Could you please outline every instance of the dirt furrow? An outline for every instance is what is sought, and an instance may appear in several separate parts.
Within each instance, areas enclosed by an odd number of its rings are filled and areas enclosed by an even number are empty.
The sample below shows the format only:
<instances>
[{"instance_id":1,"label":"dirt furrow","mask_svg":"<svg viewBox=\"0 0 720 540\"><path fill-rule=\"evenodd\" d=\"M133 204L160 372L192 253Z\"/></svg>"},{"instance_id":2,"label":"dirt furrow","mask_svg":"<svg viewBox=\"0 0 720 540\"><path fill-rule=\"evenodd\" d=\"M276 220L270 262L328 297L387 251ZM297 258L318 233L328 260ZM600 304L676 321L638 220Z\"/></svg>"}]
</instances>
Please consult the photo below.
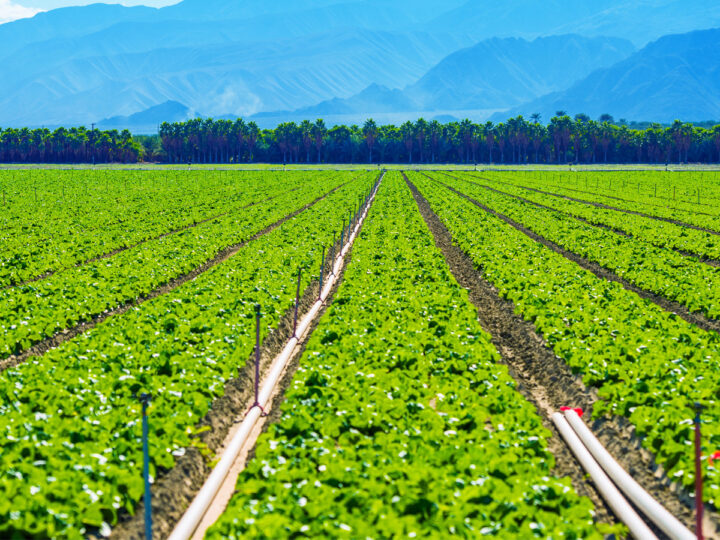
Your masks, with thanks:
<instances>
[{"instance_id":1,"label":"dirt furrow","mask_svg":"<svg viewBox=\"0 0 720 540\"><path fill-rule=\"evenodd\" d=\"M187 450L185 455L178 459L174 468L161 474L152 489L153 538L167 538L201 488L212 469L211 461L194 448ZM213 402L212 407L198 427L208 426L212 428L201 435L200 440L215 457L221 450L233 425L242 421L254 401L254 353L246 359L244 367L239 370L238 377L226 383L224 395ZM303 341L300 350L294 357L278 384L268 415L263 424L262 433L281 416L280 407L284 400L285 392L291 383L306 345L343 281L345 272L352 260L352 245L346 254L345 263L322 308ZM260 373L263 380L273 360L281 351L293 333L294 307L287 310L277 327L271 331L261 344L261 356ZM144 540L144 503L140 501L133 516L126 513L122 514L118 525L113 529L111 537L120 540ZM317 302L319 292L319 282L315 281L303 291L298 311L298 320ZM341 247L339 238L335 245L335 252L339 253ZM254 447L245 460L250 461L254 456ZM325 273L329 271L330 263L326 260Z\"/></svg>"},{"instance_id":2,"label":"dirt furrow","mask_svg":"<svg viewBox=\"0 0 720 540\"><path fill-rule=\"evenodd\" d=\"M610 522L616 520L566 446L551 421L549 416L563 406L581 407L584 411L586 422L591 416L593 405L599 399L596 389L586 387L579 376L575 375L563 360L557 357L532 324L516 314L512 302L502 298L496 288L484 278L482 268L477 267L470 257L453 243L451 234L416 187L408 181L421 213L433 235L437 247L441 249L456 280L469 291L470 299L477 308L480 324L492 337L492 341L518 384L518 389L522 395L536 406L545 426L554 434L549 441L549 449L556 458L555 474L569 476L578 492L591 498L597 509L599 522ZM691 500L673 484L655 463L652 455L643 449L633 427L623 417L597 419L589 424L592 430L626 470L676 516L690 527L694 522Z\"/></svg>"},{"instance_id":3,"label":"dirt furrow","mask_svg":"<svg viewBox=\"0 0 720 540\"><path fill-rule=\"evenodd\" d=\"M348 183L347 182L340 185L297 210L289 214L242 242L225 248L212 259L193 270L150 292L149 294L95 316L91 321L83 322L71 328L63 330L48 338L41 341L19 354L0 360L0 373L18 365L32 357L38 357L83 333L88 331L109 318L113 316L121 315L131 309L163 295L167 294L232 257L251 242L269 233L289 220L315 205Z\"/></svg>"},{"instance_id":4,"label":"dirt furrow","mask_svg":"<svg viewBox=\"0 0 720 540\"><path fill-rule=\"evenodd\" d=\"M599 278L619 283L622 287L655 304L664 310L675 314L687 322L707 331L720 332L720 321L709 319L700 313L690 312L688 308L677 302L640 288L601 266L562 247L544 238L506 216L488 207L448 185L436 179L428 177L457 195L464 198L479 208L497 217L535 241L540 243L592 273Z\"/></svg>"}]
</instances>

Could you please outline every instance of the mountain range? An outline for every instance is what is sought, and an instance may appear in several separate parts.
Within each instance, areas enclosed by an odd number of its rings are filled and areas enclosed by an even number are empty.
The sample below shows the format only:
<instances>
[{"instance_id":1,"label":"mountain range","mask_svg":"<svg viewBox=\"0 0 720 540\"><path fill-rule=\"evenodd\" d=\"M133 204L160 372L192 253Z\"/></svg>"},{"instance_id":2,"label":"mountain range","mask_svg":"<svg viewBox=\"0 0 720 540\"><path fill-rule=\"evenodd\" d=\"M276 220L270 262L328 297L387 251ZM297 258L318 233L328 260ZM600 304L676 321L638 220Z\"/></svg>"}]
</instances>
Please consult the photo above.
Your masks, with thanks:
<instances>
[{"instance_id":1,"label":"mountain range","mask_svg":"<svg viewBox=\"0 0 720 540\"><path fill-rule=\"evenodd\" d=\"M650 83L625 76L626 87L612 82L614 78L640 73L669 87L662 97L663 115L707 111L704 117L717 116L713 95L720 56L705 56L706 70L685 56L697 51L691 43L680 51L671 51L673 44L655 40L670 32L686 32L720 25L720 3L708 0L639 0L630 4L616 0L510 0L500 3L487 0L305 0L298 2L287 0L187 0L161 9L99 4L53 10L0 26L0 125L88 125L93 122L132 128L165 110L174 119L187 115L250 116L269 125L285 115L328 116L373 115L399 119L406 115L487 117L495 111L555 106L553 99L568 100L563 109L585 106L579 96L591 89L596 93L593 105L618 116L653 120L657 110L624 104L624 96L650 89ZM598 94L621 88L603 103ZM673 100L682 95L689 104L675 108ZM702 33L690 32L687 40L703 39Z\"/></svg>"},{"instance_id":2,"label":"mountain range","mask_svg":"<svg viewBox=\"0 0 720 540\"><path fill-rule=\"evenodd\" d=\"M647 119L660 122L671 122L675 119L698 121L720 119L720 28L663 37L622 61L605 69L599 69L563 91L550 94L496 115L493 119L500 120L520 114L539 113L548 120L559 108L572 114L583 113L596 117L604 113L612 113L616 118L637 119Z\"/></svg>"}]
</instances>

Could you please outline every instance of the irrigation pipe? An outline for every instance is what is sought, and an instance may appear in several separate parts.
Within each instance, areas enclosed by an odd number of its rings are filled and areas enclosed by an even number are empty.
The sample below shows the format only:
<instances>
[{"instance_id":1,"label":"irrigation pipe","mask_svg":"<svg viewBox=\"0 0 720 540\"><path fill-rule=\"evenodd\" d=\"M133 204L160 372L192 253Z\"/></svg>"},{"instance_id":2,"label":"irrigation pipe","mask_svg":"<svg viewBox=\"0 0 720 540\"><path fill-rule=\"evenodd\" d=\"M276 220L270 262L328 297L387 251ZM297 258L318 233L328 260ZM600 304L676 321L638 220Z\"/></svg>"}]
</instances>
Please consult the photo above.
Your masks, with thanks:
<instances>
[{"instance_id":1,"label":"irrigation pipe","mask_svg":"<svg viewBox=\"0 0 720 540\"><path fill-rule=\"evenodd\" d=\"M376 183L364 209L345 245L333 262L332 272L321 292L320 297L298 324L296 333L287 343L281 352L273 361L269 372L258 395L259 406L254 406L247 414L228 445L220 460L211 473L191 504L170 535L167 540L189 540L207 512L241 451L271 398L277 384L290 361L299 347L313 322L318 315L336 282L344 264L345 257L352 246L364 221L384 175L384 173Z\"/></svg>"},{"instance_id":2,"label":"irrigation pipe","mask_svg":"<svg viewBox=\"0 0 720 540\"><path fill-rule=\"evenodd\" d=\"M672 540L696 540L696 535L688 529L649 494L619 465L593 434L577 413L573 410L565 410L565 416L567 421L584 445L604 471L628 498Z\"/></svg>"},{"instance_id":3,"label":"irrigation pipe","mask_svg":"<svg viewBox=\"0 0 720 540\"><path fill-rule=\"evenodd\" d=\"M629 529L632 536L639 540L657 540L656 536L648 527L643 520L634 510L592 456L570 425L565 417L557 412L552 415L552 419L558 430L582 466L592 478L596 487L615 514Z\"/></svg>"}]
</instances>

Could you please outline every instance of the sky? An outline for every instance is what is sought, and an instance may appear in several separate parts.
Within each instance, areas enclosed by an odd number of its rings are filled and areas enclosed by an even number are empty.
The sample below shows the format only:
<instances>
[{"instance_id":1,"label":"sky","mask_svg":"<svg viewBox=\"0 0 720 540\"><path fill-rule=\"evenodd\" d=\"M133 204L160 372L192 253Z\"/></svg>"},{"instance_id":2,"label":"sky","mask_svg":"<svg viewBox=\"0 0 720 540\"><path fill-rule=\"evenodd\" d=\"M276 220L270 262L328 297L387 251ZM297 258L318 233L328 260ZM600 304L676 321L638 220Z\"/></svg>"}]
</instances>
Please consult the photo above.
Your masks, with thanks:
<instances>
[{"instance_id":1,"label":"sky","mask_svg":"<svg viewBox=\"0 0 720 540\"><path fill-rule=\"evenodd\" d=\"M100 0L0 0L0 24L21 18L30 17L41 11L45 11L62 7L78 5L84 5L98 2ZM107 0L103 0L102 3L116 3L128 6L137 5L144 5L156 7L160 7L177 3L178 0L125 0L119 1Z\"/></svg>"}]
</instances>

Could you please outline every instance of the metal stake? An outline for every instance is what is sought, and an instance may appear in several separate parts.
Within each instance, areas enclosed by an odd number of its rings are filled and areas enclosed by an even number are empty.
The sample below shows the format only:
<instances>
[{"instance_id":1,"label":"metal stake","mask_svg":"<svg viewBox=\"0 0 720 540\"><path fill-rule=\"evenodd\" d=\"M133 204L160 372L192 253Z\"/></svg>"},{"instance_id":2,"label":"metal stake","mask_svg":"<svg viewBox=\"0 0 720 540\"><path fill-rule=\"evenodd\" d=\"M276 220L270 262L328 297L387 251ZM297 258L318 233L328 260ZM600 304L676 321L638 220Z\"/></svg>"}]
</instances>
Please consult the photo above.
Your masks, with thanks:
<instances>
[{"instance_id":1,"label":"metal stake","mask_svg":"<svg viewBox=\"0 0 720 540\"><path fill-rule=\"evenodd\" d=\"M330 274L334 276L335 255L335 232L333 232L333 240L331 248L330 264L331 264L330 270Z\"/></svg>"},{"instance_id":2,"label":"metal stake","mask_svg":"<svg viewBox=\"0 0 720 540\"><path fill-rule=\"evenodd\" d=\"M152 519L151 496L150 486L149 459L149 425L148 421L147 410L151 402L151 395L144 393L139 396L142 406L142 435L143 457L144 498L144 508L145 536L146 540L152 540Z\"/></svg>"},{"instance_id":3,"label":"metal stake","mask_svg":"<svg viewBox=\"0 0 720 540\"><path fill-rule=\"evenodd\" d=\"M703 488L703 484L701 462L701 440L700 419L701 405L696 402L695 407L696 413L694 421L695 427L695 496L696 518L696 534L698 540L703 540L702 522L703 514L703 502L702 498Z\"/></svg>"},{"instance_id":4,"label":"metal stake","mask_svg":"<svg viewBox=\"0 0 720 540\"><path fill-rule=\"evenodd\" d=\"M255 396L253 407L260 406L259 399L259 388L260 366L260 327L261 307L258 303L255 307L256 311L256 336L255 359L255 380L254 384Z\"/></svg>"},{"instance_id":5,"label":"metal stake","mask_svg":"<svg viewBox=\"0 0 720 540\"><path fill-rule=\"evenodd\" d=\"M319 280L319 288L318 299L321 300L322 287L323 283L323 278L325 262L325 248L323 245L322 257Z\"/></svg>"},{"instance_id":6,"label":"metal stake","mask_svg":"<svg viewBox=\"0 0 720 540\"><path fill-rule=\"evenodd\" d=\"M301 279L301 275L302 269L299 267L298 272L297 287L296 296L294 316L293 333L292 337L297 338L297 323L299 303L299 299Z\"/></svg>"}]
</instances>

